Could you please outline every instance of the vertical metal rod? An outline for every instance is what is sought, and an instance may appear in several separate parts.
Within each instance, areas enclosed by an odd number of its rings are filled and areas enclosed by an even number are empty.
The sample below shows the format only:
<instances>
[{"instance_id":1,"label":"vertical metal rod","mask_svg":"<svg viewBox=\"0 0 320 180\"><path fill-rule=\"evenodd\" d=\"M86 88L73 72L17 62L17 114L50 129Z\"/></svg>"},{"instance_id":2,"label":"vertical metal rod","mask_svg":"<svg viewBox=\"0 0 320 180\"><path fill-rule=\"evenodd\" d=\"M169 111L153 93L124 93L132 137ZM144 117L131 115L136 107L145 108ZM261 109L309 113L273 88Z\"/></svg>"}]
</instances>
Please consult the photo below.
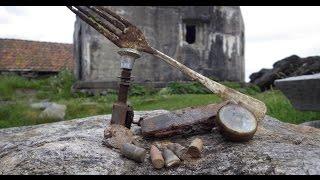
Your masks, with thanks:
<instances>
[{"instance_id":1,"label":"vertical metal rod","mask_svg":"<svg viewBox=\"0 0 320 180\"><path fill-rule=\"evenodd\" d=\"M121 79L119 87L118 102L121 102L126 103L127 101L128 92L130 84L131 74L131 70L129 69L122 69L121 75Z\"/></svg>"},{"instance_id":2,"label":"vertical metal rod","mask_svg":"<svg viewBox=\"0 0 320 180\"><path fill-rule=\"evenodd\" d=\"M119 50L120 58L121 73L118 93L118 100L113 105L111 124L117 124L122 125L130 129L133 118L133 108L127 105L127 100L131 79L131 73L135 60L141 56L139 52L134 49L131 49L125 48Z\"/></svg>"}]
</instances>

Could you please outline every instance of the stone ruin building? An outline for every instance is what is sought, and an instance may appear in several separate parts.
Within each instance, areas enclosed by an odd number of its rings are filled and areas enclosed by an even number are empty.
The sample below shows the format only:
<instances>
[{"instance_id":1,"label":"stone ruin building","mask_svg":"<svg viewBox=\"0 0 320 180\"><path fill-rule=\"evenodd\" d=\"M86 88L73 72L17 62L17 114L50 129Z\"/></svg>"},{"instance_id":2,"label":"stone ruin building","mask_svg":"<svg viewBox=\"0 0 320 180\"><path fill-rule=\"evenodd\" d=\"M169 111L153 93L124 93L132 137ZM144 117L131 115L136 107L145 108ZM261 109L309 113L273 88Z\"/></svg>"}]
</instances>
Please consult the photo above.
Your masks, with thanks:
<instances>
[{"instance_id":1,"label":"stone ruin building","mask_svg":"<svg viewBox=\"0 0 320 180\"><path fill-rule=\"evenodd\" d=\"M244 24L241 12L240 7L236 6L143 6L112 6L111 9L131 22L143 31L150 45L181 62L192 69L206 76L220 80L237 81L244 81L245 76L244 43ZM74 87L76 89L93 89L116 88L120 71L119 55L116 53L119 49L106 38L77 17L75 24L74 39L74 55L76 62L75 73L78 80ZM147 85L150 84L154 87L162 87L172 81L188 81L189 79L178 70L173 68L159 59L143 52L143 56L135 62L133 70L134 83Z\"/></svg>"}]
</instances>

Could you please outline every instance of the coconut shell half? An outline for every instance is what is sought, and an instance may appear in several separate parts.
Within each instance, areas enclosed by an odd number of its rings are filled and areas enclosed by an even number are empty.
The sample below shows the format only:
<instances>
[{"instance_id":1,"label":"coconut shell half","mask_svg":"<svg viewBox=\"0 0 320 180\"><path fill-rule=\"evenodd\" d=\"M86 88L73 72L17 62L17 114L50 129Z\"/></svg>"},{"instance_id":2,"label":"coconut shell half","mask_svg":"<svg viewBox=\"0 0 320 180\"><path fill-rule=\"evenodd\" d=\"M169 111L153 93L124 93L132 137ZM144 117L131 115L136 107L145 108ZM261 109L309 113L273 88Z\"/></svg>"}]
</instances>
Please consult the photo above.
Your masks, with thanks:
<instances>
[{"instance_id":1,"label":"coconut shell half","mask_svg":"<svg viewBox=\"0 0 320 180\"><path fill-rule=\"evenodd\" d=\"M243 107L239 105L235 104L228 104L219 109L218 114L216 119L215 119L217 127L218 127L222 135L229 140L238 142L241 141L247 141L251 139L254 135L257 129L257 121L255 117L250 111Z\"/></svg>"}]
</instances>

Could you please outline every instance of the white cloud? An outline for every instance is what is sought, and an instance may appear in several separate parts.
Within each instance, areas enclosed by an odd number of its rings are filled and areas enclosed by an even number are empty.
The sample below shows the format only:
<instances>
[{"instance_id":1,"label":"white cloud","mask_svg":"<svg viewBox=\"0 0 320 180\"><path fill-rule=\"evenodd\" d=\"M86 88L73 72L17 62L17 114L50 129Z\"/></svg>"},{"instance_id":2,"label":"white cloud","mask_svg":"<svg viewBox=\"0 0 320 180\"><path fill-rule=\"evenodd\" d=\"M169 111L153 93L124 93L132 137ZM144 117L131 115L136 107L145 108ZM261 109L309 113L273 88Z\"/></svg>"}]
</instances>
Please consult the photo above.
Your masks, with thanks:
<instances>
[{"instance_id":1,"label":"white cloud","mask_svg":"<svg viewBox=\"0 0 320 180\"><path fill-rule=\"evenodd\" d=\"M0 38L15 38L33 40L44 41L57 42L72 43L75 16L70 10L63 6L27 6L25 7L22 6L18 7L0 7L0 27Z\"/></svg>"},{"instance_id":2,"label":"white cloud","mask_svg":"<svg viewBox=\"0 0 320 180\"><path fill-rule=\"evenodd\" d=\"M277 7L273 6L261 6L257 7L251 6L245 6L241 8L245 24L246 36L246 81L251 73L258 71L262 68L271 68L274 63L279 60L292 55L295 54L302 57L320 55L320 22L317 17L320 17L320 7L303 6L299 7L287 7L281 6Z\"/></svg>"},{"instance_id":3,"label":"white cloud","mask_svg":"<svg viewBox=\"0 0 320 180\"><path fill-rule=\"evenodd\" d=\"M12 16L5 7L0 7L0 20L1 24L8 24L12 18Z\"/></svg>"},{"instance_id":4,"label":"white cloud","mask_svg":"<svg viewBox=\"0 0 320 180\"><path fill-rule=\"evenodd\" d=\"M295 54L303 57L307 56L320 55L320 22L318 19L320 16L320 7L308 7L304 6L300 7L270 6L242 6L241 8L245 24L246 44L246 81L252 72L258 71L262 68L271 68L273 63L288 56ZM43 41L73 43L73 33L75 16L70 10L63 6L4 6L0 7L0 38L14 38Z\"/></svg>"}]
</instances>

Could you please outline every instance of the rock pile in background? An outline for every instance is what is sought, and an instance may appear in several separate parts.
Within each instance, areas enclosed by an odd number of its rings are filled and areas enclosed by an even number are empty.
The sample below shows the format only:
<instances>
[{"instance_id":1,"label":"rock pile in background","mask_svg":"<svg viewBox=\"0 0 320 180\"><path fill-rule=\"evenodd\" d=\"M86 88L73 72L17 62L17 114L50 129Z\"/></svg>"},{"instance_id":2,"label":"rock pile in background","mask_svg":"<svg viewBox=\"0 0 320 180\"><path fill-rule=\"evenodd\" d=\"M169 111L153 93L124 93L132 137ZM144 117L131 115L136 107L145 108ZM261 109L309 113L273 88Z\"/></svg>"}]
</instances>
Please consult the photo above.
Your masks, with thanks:
<instances>
[{"instance_id":1,"label":"rock pile in background","mask_svg":"<svg viewBox=\"0 0 320 180\"><path fill-rule=\"evenodd\" d=\"M252 83L260 87L262 91L270 89L271 86L274 86L274 81L278 79L281 79L289 77L304 75L308 75L318 73L320 73L320 56L314 56L303 58L298 57L300 56L293 55L291 56L283 59L275 63L274 62L273 69L262 69L258 72L251 74L249 78L250 78L250 83Z\"/></svg>"}]
</instances>

